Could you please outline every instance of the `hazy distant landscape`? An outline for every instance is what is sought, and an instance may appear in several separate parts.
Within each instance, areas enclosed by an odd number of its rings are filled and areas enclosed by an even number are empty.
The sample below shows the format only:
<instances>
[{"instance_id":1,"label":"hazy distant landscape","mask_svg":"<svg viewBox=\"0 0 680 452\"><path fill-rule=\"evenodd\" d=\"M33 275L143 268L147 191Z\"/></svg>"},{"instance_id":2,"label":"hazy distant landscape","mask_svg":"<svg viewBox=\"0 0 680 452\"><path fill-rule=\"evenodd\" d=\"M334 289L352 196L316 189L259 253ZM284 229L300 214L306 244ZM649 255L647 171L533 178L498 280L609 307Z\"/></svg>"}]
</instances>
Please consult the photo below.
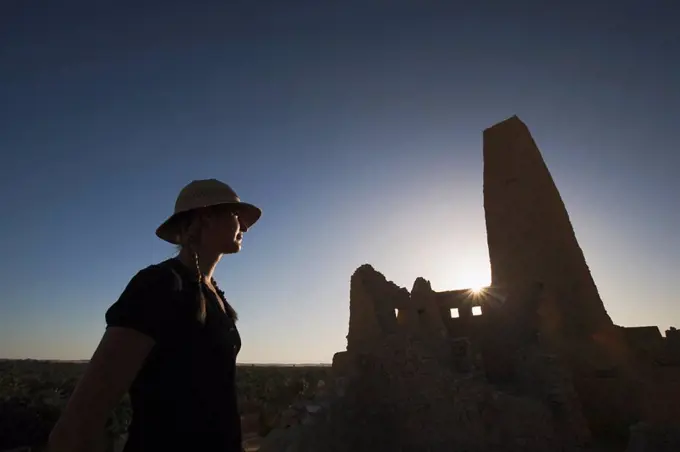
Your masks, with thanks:
<instances>
[{"instance_id":1,"label":"hazy distant landscape","mask_svg":"<svg viewBox=\"0 0 680 452\"><path fill-rule=\"evenodd\" d=\"M330 367L331 363L300 363L296 364L286 363L237 363L237 367ZM68 364L85 364L90 361L86 359L82 360L59 360L37 359L8 359L0 358L0 363L7 362L40 362L45 363Z\"/></svg>"},{"instance_id":2,"label":"hazy distant landscape","mask_svg":"<svg viewBox=\"0 0 680 452\"><path fill-rule=\"evenodd\" d=\"M0 451L28 446L41 451L53 426L86 367L87 360L75 361L33 360L16 360L2 359L0 363ZM312 397L319 382L329 379L330 366L326 364L285 365L281 364L244 364L239 366L237 377L239 400L243 413L257 419L253 432L245 431L246 435L264 436L278 423L281 413L296 400ZM127 395L111 414L106 426L106 433L112 440L121 436L126 432L131 418L131 408ZM249 427L244 424L244 431Z\"/></svg>"}]
</instances>

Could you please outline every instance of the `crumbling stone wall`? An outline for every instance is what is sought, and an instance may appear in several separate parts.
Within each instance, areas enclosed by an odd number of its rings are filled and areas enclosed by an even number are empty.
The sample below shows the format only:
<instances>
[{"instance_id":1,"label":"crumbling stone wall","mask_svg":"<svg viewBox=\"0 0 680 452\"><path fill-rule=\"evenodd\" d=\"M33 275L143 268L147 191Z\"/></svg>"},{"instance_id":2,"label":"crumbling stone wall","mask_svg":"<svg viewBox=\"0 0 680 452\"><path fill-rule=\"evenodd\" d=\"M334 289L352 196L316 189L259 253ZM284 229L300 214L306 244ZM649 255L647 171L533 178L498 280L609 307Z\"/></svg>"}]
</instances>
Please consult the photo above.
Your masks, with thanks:
<instances>
[{"instance_id":1,"label":"crumbling stone wall","mask_svg":"<svg viewBox=\"0 0 680 452\"><path fill-rule=\"evenodd\" d=\"M369 265L363 265L357 269L351 278L350 291L350 313L347 351L360 350L365 346L371 344L385 335L397 332L397 319L395 313L395 308L404 310L409 306L410 296L407 290L399 287L395 284L386 280L384 276L376 271ZM403 319L407 324L410 319Z\"/></svg>"},{"instance_id":2,"label":"crumbling stone wall","mask_svg":"<svg viewBox=\"0 0 680 452\"><path fill-rule=\"evenodd\" d=\"M350 285L350 321L347 351L361 350L391 334L423 334L441 338L446 337L473 337L478 338L486 334L485 326L502 304L503 295L488 293L475 294L469 289L444 292L434 292L429 282L423 278L417 278L411 292L392 283L369 265L362 265L352 275ZM477 306L482 309L482 315L473 315L472 309ZM452 318L451 309L457 310L457 317Z\"/></svg>"},{"instance_id":3,"label":"crumbling stone wall","mask_svg":"<svg viewBox=\"0 0 680 452\"><path fill-rule=\"evenodd\" d=\"M410 311L416 313L418 319L417 326L417 330L428 332L439 337L445 337L447 334L447 327L445 323L445 317L442 312L436 298L436 293L432 290L430 282L422 278L417 278L413 286L410 296Z\"/></svg>"},{"instance_id":4,"label":"crumbling stone wall","mask_svg":"<svg viewBox=\"0 0 680 452\"><path fill-rule=\"evenodd\" d=\"M442 322L446 330L448 336L455 337L477 337L483 333L485 326L484 324L491 314L489 310L494 309L493 305L487 302L488 295L481 293L476 293L468 289L443 292L431 292L429 296L433 299L433 304L437 312L437 316ZM473 315L473 307L481 307L481 315ZM452 310L455 310L457 317L452 317Z\"/></svg>"},{"instance_id":5,"label":"crumbling stone wall","mask_svg":"<svg viewBox=\"0 0 680 452\"><path fill-rule=\"evenodd\" d=\"M652 365L657 361L664 352L664 339L658 327L654 326L646 326L642 327L627 327L623 328L624 335L626 342L632 353L632 357L637 360L642 364L647 366Z\"/></svg>"},{"instance_id":6,"label":"crumbling stone wall","mask_svg":"<svg viewBox=\"0 0 680 452\"><path fill-rule=\"evenodd\" d=\"M333 374L341 383L343 396L331 410L329 425L315 430L326 435L326 444L333 443L337 449L358 452L366 450L435 451L463 450L472 451L540 451L558 448L577 450L589 441L589 431L581 415L577 397L569 379L549 358L536 357L537 352L525 353L522 360L511 352L509 364L516 383L511 394L491 385L486 376L484 359L474 344L475 339L448 334L443 315L453 306L462 308L470 304L485 304L480 299L466 300L469 291L459 291L442 294L433 292L425 279L416 280L410 299L402 298L404 293L369 266L363 266L352 276L350 294L361 298L351 300L351 319L367 315L363 310L357 317L352 310L363 302L375 310L392 311L397 302L407 322L396 321L396 326L386 328L377 320L355 324L378 328L377 334L366 334L350 326L347 351L335 354L333 361ZM488 309L478 320L488 314L500 312L501 301Z\"/></svg>"},{"instance_id":7,"label":"crumbling stone wall","mask_svg":"<svg viewBox=\"0 0 680 452\"><path fill-rule=\"evenodd\" d=\"M670 329L666 330L666 334L664 344L665 351L664 362L669 365L673 365L680 366L680 332L677 328L671 327Z\"/></svg>"},{"instance_id":8,"label":"crumbling stone wall","mask_svg":"<svg viewBox=\"0 0 680 452\"><path fill-rule=\"evenodd\" d=\"M411 293L391 282L369 265L363 265L356 270L352 276L350 286L350 321L347 351L361 350L391 334L428 334L437 337L466 337L483 331L484 315L473 316L472 311L473 306L483 306L483 314L487 314L487 309L495 309L493 304L486 305L487 296L482 294L473 296L470 290L463 290L447 292L434 292L429 282L423 278L416 279ZM451 318L451 312L454 308L458 310L459 318Z\"/></svg>"}]
</instances>

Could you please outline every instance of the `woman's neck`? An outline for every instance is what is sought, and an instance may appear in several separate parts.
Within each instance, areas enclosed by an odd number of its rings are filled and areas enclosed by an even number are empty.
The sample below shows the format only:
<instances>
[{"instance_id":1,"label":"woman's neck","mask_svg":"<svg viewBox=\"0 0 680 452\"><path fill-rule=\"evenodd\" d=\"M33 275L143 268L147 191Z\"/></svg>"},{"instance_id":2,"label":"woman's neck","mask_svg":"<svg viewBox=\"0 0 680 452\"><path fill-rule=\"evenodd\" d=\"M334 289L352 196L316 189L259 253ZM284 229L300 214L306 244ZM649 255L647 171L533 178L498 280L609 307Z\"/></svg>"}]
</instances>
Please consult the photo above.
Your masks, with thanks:
<instances>
[{"instance_id":1,"label":"woman's neck","mask_svg":"<svg viewBox=\"0 0 680 452\"><path fill-rule=\"evenodd\" d=\"M198 260L200 271L208 281L212 280L215 268L221 257L221 254L197 250ZM195 272L196 270L196 258L194 252L186 248L182 248L177 258L188 268Z\"/></svg>"}]
</instances>

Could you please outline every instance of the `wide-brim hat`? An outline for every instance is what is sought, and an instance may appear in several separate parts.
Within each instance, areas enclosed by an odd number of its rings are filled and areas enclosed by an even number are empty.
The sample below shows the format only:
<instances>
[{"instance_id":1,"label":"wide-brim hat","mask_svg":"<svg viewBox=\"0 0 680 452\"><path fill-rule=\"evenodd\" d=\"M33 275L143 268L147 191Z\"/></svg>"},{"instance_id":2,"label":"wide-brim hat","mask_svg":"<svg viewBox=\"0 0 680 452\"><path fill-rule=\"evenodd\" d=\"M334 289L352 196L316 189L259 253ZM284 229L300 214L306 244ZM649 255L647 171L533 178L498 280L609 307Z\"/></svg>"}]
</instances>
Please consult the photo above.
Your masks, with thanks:
<instances>
[{"instance_id":1,"label":"wide-brim hat","mask_svg":"<svg viewBox=\"0 0 680 452\"><path fill-rule=\"evenodd\" d=\"M232 205L239 215L239 220L244 227L249 228L258 221L262 213L261 209L251 204L242 202L234 190L228 185L216 179L193 180L181 190L177 198L173 214L157 228L156 235L163 240L173 244L180 244L180 218L188 212L202 208L220 205Z\"/></svg>"}]
</instances>

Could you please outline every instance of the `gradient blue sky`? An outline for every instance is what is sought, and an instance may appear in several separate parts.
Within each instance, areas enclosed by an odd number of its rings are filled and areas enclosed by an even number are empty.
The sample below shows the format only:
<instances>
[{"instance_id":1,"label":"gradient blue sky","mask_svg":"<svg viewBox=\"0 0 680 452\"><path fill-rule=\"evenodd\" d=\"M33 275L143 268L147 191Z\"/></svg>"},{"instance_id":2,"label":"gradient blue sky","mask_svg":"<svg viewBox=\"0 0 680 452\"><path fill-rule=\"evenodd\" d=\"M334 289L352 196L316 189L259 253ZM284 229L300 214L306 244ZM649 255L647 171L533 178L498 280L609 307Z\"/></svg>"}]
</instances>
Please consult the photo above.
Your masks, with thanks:
<instances>
[{"instance_id":1,"label":"gradient blue sky","mask_svg":"<svg viewBox=\"0 0 680 452\"><path fill-rule=\"evenodd\" d=\"M680 13L675 1L593 1L547 2L341 1L147 1L130 8L119 2L35 2L7 0L0 3L0 251L0 357L79 359L89 358L104 330L104 313L138 269L171 256L173 248L154 237L154 228L170 214L179 189L192 179L215 177L231 183L243 198L263 207L263 220L247 234L243 253L222 260L215 276L241 314L242 362L329 362L334 352L345 349L348 317L349 275L366 261L409 290L416 276L425 276L438 291L488 283L489 270L482 202L481 131L515 113L529 125L568 207L578 237L610 315L621 325L680 325L677 282L680 277L680 152L677 142L680 111Z\"/></svg>"}]
</instances>

